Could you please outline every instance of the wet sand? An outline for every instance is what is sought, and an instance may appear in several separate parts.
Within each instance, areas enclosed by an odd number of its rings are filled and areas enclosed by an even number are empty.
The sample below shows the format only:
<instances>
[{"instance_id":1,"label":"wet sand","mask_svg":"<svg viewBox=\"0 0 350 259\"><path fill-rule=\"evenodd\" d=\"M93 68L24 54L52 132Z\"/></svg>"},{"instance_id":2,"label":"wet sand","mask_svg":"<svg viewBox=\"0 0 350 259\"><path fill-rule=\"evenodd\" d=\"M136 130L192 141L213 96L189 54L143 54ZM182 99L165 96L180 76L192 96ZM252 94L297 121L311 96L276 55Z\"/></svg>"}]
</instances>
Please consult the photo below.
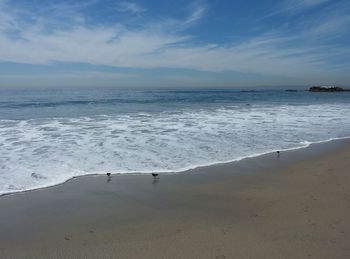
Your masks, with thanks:
<instances>
[{"instance_id":1,"label":"wet sand","mask_svg":"<svg viewBox=\"0 0 350 259\"><path fill-rule=\"evenodd\" d=\"M204 258L350 258L350 140L342 140L324 144L317 144L305 149L283 152L279 158L275 153L231 163L200 168L173 175L161 175L156 181L149 175L132 175L94 176L80 177L58 186L0 197L0 258Z\"/></svg>"}]
</instances>

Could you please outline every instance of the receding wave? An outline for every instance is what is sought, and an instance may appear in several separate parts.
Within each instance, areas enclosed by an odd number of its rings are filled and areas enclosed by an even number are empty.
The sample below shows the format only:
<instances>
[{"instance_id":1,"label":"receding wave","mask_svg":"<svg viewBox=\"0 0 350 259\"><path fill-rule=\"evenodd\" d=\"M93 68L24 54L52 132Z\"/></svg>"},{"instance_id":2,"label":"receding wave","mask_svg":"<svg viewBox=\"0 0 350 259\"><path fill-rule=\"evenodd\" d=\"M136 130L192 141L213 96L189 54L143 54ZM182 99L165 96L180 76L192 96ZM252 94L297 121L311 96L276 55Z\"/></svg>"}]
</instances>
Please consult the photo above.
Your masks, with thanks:
<instances>
[{"instance_id":1,"label":"receding wave","mask_svg":"<svg viewBox=\"0 0 350 259\"><path fill-rule=\"evenodd\" d=\"M118 173L173 172L208 164L235 160L279 149L290 149L304 147L309 143L348 136L350 127L348 116L350 112L350 104L314 104L312 105L229 105L213 109L206 108L177 111L139 112L122 114L52 118L40 118L21 120L0 120L0 194L44 187L60 183L76 176L91 174Z\"/></svg>"}]
</instances>

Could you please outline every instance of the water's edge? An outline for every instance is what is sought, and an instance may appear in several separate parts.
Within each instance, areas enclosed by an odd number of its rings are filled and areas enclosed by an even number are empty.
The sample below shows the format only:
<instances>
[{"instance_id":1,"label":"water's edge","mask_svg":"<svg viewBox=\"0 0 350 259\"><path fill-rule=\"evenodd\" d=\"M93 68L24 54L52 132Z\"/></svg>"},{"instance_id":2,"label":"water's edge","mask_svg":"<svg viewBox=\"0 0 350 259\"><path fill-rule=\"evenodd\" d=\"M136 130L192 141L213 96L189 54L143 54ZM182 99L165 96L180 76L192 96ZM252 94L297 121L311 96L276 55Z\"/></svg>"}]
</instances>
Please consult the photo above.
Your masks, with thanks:
<instances>
[{"instance_id":1,"label":"water's edge","mask_svg":"<svg viewBox=\"0 0 350 259\"><path fill-rule=\"evenodd\" d=\"M338 137L320 141L310 142L304 141L305 144L299 147L295 147L291 148L270 150L265 152L255 154L237 158L231 160L223 161L218 161L205 164L191 166L175 171L157 170L159 171L133 171L122 173L110 173L113 175L141 175L153 173L169 174L169 175L173 174L190 173L190 171L200 168L210 167L218 165L229 164L238 162L247 159L256 158L275 153L277 151L285 152L292 151L296 151L305 149L317 144L324 144L344 140L350 140L350 136L345 137ZM0 198L5 196L18 194L36 191L38 190L42 190L62 185L73 180L85 177L97 176L101 176L105 174L92 173L94 174L85 174L71 177L62 182L50 185L35 188L9 192L3 193L0 194Z\"/></svg>"}]
</instances>

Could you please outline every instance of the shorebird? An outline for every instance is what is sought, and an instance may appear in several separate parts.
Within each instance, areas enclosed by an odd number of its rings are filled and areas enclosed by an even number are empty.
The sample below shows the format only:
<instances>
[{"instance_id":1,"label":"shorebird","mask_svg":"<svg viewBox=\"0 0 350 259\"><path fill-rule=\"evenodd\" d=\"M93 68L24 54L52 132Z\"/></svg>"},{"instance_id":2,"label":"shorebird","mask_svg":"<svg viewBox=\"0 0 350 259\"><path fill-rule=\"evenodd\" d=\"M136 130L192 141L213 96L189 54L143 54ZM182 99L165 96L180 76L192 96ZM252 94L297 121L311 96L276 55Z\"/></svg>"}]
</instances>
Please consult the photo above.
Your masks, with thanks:
<instances>
[{"instance_id":1,"label":"shorebird","mask_svg":"<svg viewBox=\"0 0 350 259\"><path fill-rule=\"evenodd\" d=\"M277 155L278 158L280 155L280 151L276 151Z\"/></svg>"},{"instance_id":2,"label":"shorebird","mask_svg":"<svg viewBox=\"0 0 350 259\"><path fill-rule=\"evenodd\" d=\"M155 180L157 178L159 174L157 173L152 173L152 175L154 178Z\"/></svg>"},{"instance_id":3,"label":"shorebird","mask_svg":"<svg viewBox=\"0 0 350 259\"><path fill-rule=\"evenodd\" d=\"M107 183L111 182L112 176L111 177L111 173L108 172L106 175L107 175Z\"/></svg>"}]
</instances>

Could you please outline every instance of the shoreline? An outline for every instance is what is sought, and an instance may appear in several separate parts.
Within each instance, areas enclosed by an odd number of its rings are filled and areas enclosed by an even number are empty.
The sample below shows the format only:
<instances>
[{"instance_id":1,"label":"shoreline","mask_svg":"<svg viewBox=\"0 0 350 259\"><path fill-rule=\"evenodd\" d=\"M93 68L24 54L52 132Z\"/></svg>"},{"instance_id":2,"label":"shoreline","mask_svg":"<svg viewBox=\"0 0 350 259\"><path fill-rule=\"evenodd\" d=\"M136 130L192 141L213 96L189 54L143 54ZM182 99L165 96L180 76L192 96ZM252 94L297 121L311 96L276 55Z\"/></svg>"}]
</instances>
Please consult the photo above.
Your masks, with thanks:
<instances>
[{"instance_id":1,"label":"shoreline","mask_svg":"<svg viewBox=\"0 0 350 259\"><path fill-rule=\"evenodd\" d=\"M325 140L317 141L314 142L304 141L305 142L304 146L289 148L281 149L277 149L255 154L237 158L235 159L219 162L214 162L206 164L200 165L191 166L181 169L177 171L173 171L169 170L169 171L164 170L150 171L141 172L137 171L122 173L111 173L112 176L130 175L135 176L156 173L163 174L161 175L167 174L171 175L176 174L180 174L187 173L191 171L205 167L210 167L223 164L227 164L236 163L246 159L251 159L273 154L278 151L285 152L301 150L306 149L314 145L331 143L334 142L350 140L350 135L345 137L336 137ZM28 189L17 191L2 193L0 193L0 199L5 196L13 195L51 188L65 184L70 181L84 177L100 176L104 176L106 174L92 173L91 174L87 174L75 176L68 179L62 182L54 184L36 188Z\"/></svg>"},{"instance_id":2,"label":"shoreline","mask_svg":"<svg viewBox=\"0 0 350 259\"><path fill-rule=\"evenodd\" d=\"M312 145L307 148L283 152L279 158L274 154L269 154L236 162L197 168L181 174L164 174L155 180L149 175L115 175L110 178L100 175L80 177L49 188L3 196L0 200L0 257L5 259L10 258L133 258L144 258L160 259L167 258L209 258L266 258L270 259L279 258L315 258L319 259L338 258L348 258L350 254L350 176L348 172L350 165L350 139Z\"/></svg>"},{"instance_id":3,"label":"shoreline","mask_svg":"<svg viewBox=\"0 0 350 259\"><path fill-rule=\"evenodd\" d=\"M272 153L231 163L221 164L194 169L183 173L161 175L156 181L149 175L114 175L110 179L101 175L78 177L63 184L43 189L7 195L0 198L0 258L12 258L153 258L222 258L288 258L348 258L350 254L350 225L348 221L350 214L350 176L348 172L350 165L350 139L312 145L307 148L283 152L279 158Z\"/></svg>"}]
</instances>

